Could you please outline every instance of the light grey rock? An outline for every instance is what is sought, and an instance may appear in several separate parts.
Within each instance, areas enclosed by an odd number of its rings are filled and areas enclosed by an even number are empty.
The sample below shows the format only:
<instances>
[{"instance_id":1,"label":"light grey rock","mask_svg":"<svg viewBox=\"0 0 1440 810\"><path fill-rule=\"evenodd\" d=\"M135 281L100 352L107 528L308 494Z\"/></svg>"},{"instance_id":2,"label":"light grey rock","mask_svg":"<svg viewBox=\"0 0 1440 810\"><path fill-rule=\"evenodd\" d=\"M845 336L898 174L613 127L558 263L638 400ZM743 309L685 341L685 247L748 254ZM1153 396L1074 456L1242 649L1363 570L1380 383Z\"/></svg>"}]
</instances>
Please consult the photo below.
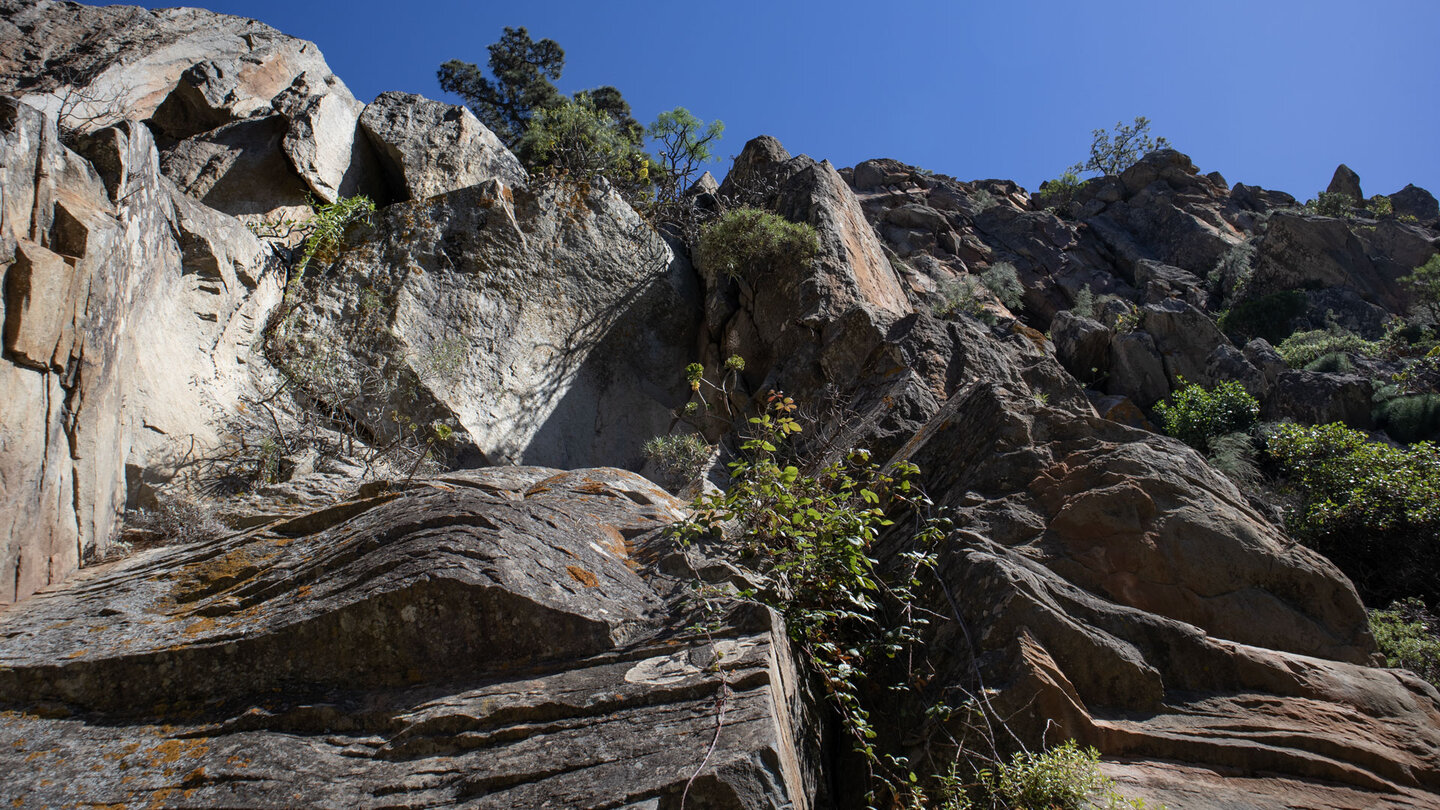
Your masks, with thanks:
<instances>
[{"instance_id":1,"label":"light grey rock","mask_svg":"<svg viewBox=\"0 0 1440 810\"><path fill-rule=\"evenodd\" d=\"M103 553L112 538L127 493L127 468L167 479L219 439L218 415L232 411L247 382L245 356L269 308L279 300L279 280L264 272L270 253L241 224L182 197L161 175L154 143L145 127L127 122L76 144L95 156L103 173L57 141L55 129L38 110L0 96L0 161L6 193L1 230L6 356L0 367L5 412L0 471L7 485L0 497L0 601L13 601L66 578L88 554Z\"/></svg>"},{"instance_id":2,"label":"light grey rock","mask_svg":"<svg viewBox=\"0 0 1440 810\"><path fill-rule=\"evenodd\" d=\"M498 179L512 190L526 185L529 178L520 163L504 146L468 109L405 93L385 92L367 105L360 117L360 125L378 153L380 162L401 199L417 200Z\"/></svg>"},{"instance_id":3,"label":"light grey rock","mask_svg":"<svg viewBox=\"0 0 1440 810\"><path fill-rule=\"evenodd\" d=\"M292 317L283 341L306 355L336 356L323 375L348 381L350 415L381 436L396 429L389 414L397 408L417 420L440 420L459 428L460 447L473 447L492 463L541 463L569 468L599 462L640 466L643 441L666 431L687 393L682 370L693 359L700 301L687 262L677 257L653 229L614 193L594 191L579 210L571 209L571 190L563 187L516 191L494 178L486 183L391 206L377 216L374 230L357 234L333 268L316 268L306 276L307 293ZM382 400L372 399L361 376L378 361L400 383Z\"/></svg>"}]
</instances>

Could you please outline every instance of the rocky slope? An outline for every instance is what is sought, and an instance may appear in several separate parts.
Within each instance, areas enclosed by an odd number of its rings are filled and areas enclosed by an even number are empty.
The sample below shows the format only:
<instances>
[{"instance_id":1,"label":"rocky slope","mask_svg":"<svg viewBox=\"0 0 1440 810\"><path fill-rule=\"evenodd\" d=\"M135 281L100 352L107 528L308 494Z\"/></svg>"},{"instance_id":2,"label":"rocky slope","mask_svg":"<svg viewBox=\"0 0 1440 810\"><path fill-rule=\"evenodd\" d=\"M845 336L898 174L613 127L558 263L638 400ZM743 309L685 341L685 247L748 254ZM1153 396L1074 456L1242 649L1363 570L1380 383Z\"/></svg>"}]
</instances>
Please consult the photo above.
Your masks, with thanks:
<instances>
[{"instance_id":1,"label":"rocky slope","mask_svg":"<svg viewBox=\"0 0 1440 810\"><path fill-rule=\"evenodd\" d=\"M732 605L707 617L690 584L753 585L724 546L681 546L668 531L685 505L637 474L644 440L672 429L687 362L747 358L730 404L781 388L812 411L818 438L919 465L926 490L954 521L923 599L935 616L919 658L927 700L977 695L1029 747L1074 738L1099 748L1125 790L1179 807L1429 807L1440 801L1440 693L1408 672L1379 668L1356 589L1330 562L1290 540L1266 511L1186 446L1145 429L1145 409L1185 381L1240 380L1276 415L1367 422L1365 379L1286 368L1263 339L1238 345L1214 324L1218 309L1296 291L1295 326L1339 320L1372 337L1408 301L1398 279L1440 246L1434 198L1411 186L1392 197L1415 221L1325 218L1295 210L1288 195L1227 182L1170 150L1084 189L1066 211L1047 211L1011 182L963 183L883 159L840 170L758 137L711 195L739 197L815 228L820 248L812 263L735 278L688 258L687 245L662 238L616 194L536 182L467 110L400 93L357 102L310 45L251 21L199 12L0 0L0 270L4 293L0 404L0 629L0 798L22 805L466 807L852 807L860 800L824 710L774 613ZM123 511L155 500L209 492L229 528L211 537L80 568L116 549ZM360 192L381 209L301 278L284 238L261 239L245 226ZM994 300L983 318L932 314L937 288L1002 261L1014 264L1024 289L1020 320ZM898 709L879 729L917 762L943 762L962 727ZM419 427L439 434L447 471L391 464L373 451ZM1068 311L1087 286L1131 326ZM234 476L263 463L285 480L234 492ZM1243 292L1221 272L1238 249L1250 258ZM897 535L876 549L884 561L901 552ZM727 425L710 437L734 449Z\"/></svg>"}]
</instances>

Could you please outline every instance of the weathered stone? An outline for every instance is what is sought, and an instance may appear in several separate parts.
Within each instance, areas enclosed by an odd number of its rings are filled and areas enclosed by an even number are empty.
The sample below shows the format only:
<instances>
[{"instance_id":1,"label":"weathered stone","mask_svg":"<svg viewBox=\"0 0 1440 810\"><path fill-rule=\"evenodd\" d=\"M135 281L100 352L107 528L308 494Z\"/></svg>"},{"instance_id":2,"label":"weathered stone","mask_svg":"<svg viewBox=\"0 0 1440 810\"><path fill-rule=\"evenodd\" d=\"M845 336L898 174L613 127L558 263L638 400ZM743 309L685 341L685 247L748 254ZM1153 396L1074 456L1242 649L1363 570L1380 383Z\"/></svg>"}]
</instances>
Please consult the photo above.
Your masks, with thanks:
<instances>
[{"instance_id":1,"label":"weathered stone","mask_svg":"<svg viewBox=\"0 0 1440 810\"><path fill-rule=\"evenodd\" d=\"M1013 732L1027 738L1073 737L1134 761L1180 760L1243 777L1261 774L1343 784L1328 796L1365 790L1376 805L1419 806L1440 784L1440 693L1411 675L1367 667L1371 649L1363 608L1353 590L1328 561L1290 541L1250 507L1234 486L1187 447L1106 420L1067 413L990 383L978 382L951 398L899 455L921 466L930 496L957 509L961 527L947 544L938 568L957 619L932 629L927 664L939 672L980 674Z\"/></svg>"},{"instance_id":2,"label":"weathered stone","mask_svg":"<svg viewBox=\"0 0 1440 810\"><path fill-rule=\"evenodd\" d=\"M1361 189L1359 175L1343 163L1337 167L1327 188L1328 193L1345 195L1351 199L1352 203L1358 205L1364 201L1365 197Z\"/></svg>"},{"instance_id":3,"label":"weathered stone","mask_svg":"<svg viewBox=\"0 0 1440 810\"><path fill-rule=\"evenodd\" d=\"M326 380L350 380L350 415L380 436L397 429L390 415L398 407L416 421L443 421L455 427L462 448L473 446L490 462L582 466L602 459L639 467L643 442L667 429L687 392L681 371L692 360L699 301L688 263L675 256L658 234L613 192L593 192L580 210L571 209L568 187L513 191L494 178L487 183L392 206L376 217L375 228L347 248L332 271L306 275L311 291L295 313L285 341L307 354L336 357ZM373 399L362 381L378 353L388 374L402 381L383 399ZM388 324L379 334L365 323Z\"/></svg>"},{"instance_id":4,"label":"weathered stone","mask_svg":"<svg viewBox=\"0 0 1440 810\"><path fill-rule=\"evenodd\" d=\"M853 186L860 190L868 190L910 182L919 175L912 168L894 160L884 159L872 159L857 164L853 171Z\"/></svg>"},{"instance_id":5,"label":"weathered stone","mask_svg":"<svg viewBox=\"0 0 1440 810\"><path fill-rule=\"evenodd\" d=\"M1213 383L1207 368L1208 360L1217 348L1230 346L1229 340L1223 335L1210 317L1190 304L1170 298L1157 304L1147 305L1143 311L1143 327L1152 337L1162 357L1171 388L1181 388L1185 382L1209 386Z\"/></svg>"},{"instance_id":6,"label":"weathered stone","mask_svg":"<svg viewBox=\"0 0 1440 810\"><path fill-rule=\"evenodd\" d=\"M1433 194L1423 188L1408 183L1402 190L1389 195L1394 213L1398 216L1411 216L1422 222L1433 222L1440 218L1440 206Z\"/></svg>"},{"instance_id":7,"label":"weathered stone","mask_svg":"<svg viewBox=\"0 0 1440 810\"><path fill-rule=\"evenodd\" d=\"M509 468L454 475L344 503L206 545L159 549L98 570L76 585L5 613L3 630L28 636L25 646L0 646L0 700L17 710L0 719L0 757L8 773L0 798L58 802L79 794L91 802L124 803L187 790L189 803L261 806L293 802L372 806L375 798L433 806L524 807L556 802L575 807L678 801L686 787L696 807L811 807L824 796L816 769L820 738L782 628L766 612L731 612L707 634L690 632L686 599L694 568L709 568L703 557L677 562L685 554L663 530L681 515L680 503L649 482L622 471ZM44 772L16 767L33 752L64 750ZM76 714L47 711L60 700Z\"/></svg>"},{"instance_id":8,"label":"weathered stone","mask_svg":"<svg viewBox=\"0 0 1440 810\"><path fill-rule=\"evenodd\" d=\"M1357 429L1368 430L1373 427L1372 414L1373 383L1368 379L1357 375L1323 373L1292 369L1278 374L1269 399L1264 404L1264 416L1269 419L1287 418L1305 424L1328 424L1334 422L1342 422Z\"/></svg>"},{"instance_id":9,"label":"weathered stone","mask_svg":"<svg viewBox=\"0 0 1440 810\"><path fill-rule=\"evenodd\" d=\"M1142 407L1149 407L1169 393L1170 383L1163 360L1152 336L1148 332L1139 331L1126 333L1118 333L1111 339L1110 360L1110 374L1105 389L1108 393L1122 395L1133 400Z\"/></svg>"},{"instance_id":10,"label":"weathered stone","mask_svg":"<svg viewBox=\"0 0 1440 810\"><path fill-rule=\"evenodd\" d=\"M186 140L165 151L161 164L164 175L190 196L223 213L257 219L268 217L307 219L311 210L306 199L310 190L287 159L282 146L290 125L285 116L272 116L242 120Z\"/></svg>"},{"instance_id":11,"label":"weathered stone","mask_svg":"<svg viewBox=\"0 0 1440 810\"><path fill-rule=\"evenodd\" d=\"M360 115L360 125L378 153L380 161L402 199L419 200L497 178L512 190L528 184L527 174L519 162L489 130L466 108L427 99L413 94L386 92L377 97Z\"/></svg>"},{"instance_id":12,"label":"weathered stone","mask_svg":"<svg viewBox=\"0 0 1440 810\"><path fill-rule=\"evenodd\" d=\"M1056 348L1056 356L1069 372L1083 383L1092 383L1105 379L1110 373L1110 355L1111 331L1099 322L1076 315L1068 310L1061 312L1052 320L1050 334Z\"/></svg>"}]
</instances>

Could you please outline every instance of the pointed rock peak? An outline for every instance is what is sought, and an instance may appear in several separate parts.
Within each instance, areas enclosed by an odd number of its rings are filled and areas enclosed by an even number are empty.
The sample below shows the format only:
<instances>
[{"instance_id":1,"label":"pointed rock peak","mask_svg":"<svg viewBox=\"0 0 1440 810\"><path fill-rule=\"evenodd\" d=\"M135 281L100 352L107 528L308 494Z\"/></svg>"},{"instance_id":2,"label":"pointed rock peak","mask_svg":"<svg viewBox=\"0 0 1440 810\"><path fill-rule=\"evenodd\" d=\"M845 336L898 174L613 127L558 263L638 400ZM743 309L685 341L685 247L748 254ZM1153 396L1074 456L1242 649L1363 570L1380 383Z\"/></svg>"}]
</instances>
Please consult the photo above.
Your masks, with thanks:
<instances>
[{"instance_id":1,"label":"pointed rock peak","mask_svg":"<svg viewBox=\"0 0 1440 810\"><path fill-rule=\"evenodd\" d=\"M753 187L760 177L769 177L774 174L773 170L789 161L791 156L778 140L771 136L761 135L749 141L736 158L721 187L722 192L732 195L737 189Z\"/></svg>"},{"instance_id":2,"label":"pointed rock peak","mask_svg":"<svg viewBox=\"0 0 1440 810\"><path fill-rule=\"evenodd\" d=\"M1361 189L1359 175L1343 163L1338 166L1326 191L1330 193L1342 193L1350 197L1357 202L1365 199Z\"/></svg>"},{"instance_id":3,"label":"pointed rock peak","mask_svg":"<svg viewBox=\"0 0 1440 810\"><path fill-rule=\"evenodd\" d=\"M710 172L706 171L699 177L685 193L687 197L691 197L706 194L713 194L719 190L719 184Z\"/></svg>"}]
</instances>

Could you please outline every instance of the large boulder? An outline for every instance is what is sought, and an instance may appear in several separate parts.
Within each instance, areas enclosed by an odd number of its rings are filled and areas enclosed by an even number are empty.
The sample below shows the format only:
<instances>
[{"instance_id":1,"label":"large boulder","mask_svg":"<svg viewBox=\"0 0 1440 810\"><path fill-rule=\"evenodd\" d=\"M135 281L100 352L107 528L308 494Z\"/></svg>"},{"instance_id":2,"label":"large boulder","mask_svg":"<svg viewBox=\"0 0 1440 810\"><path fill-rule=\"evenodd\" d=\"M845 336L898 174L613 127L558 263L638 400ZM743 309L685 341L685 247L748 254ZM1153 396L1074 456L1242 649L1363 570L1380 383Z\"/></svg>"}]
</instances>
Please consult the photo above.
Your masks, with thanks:
<instances>
[{"instance_id":1,"label":"large boulder","mask_svg":"<svg viewBox=\"0 0 1440 810\"><path fill-rule=\"evenodd\" d=\"M1294 543L1249 506L1243 494L1188 447L1095 416L1036 402L1032 396L981 379L953 396L896 457L919 464L930 497L955 509L957 529L942 547L935 610L953 619L936 623L926 646L925 671L949 674L948 689L980 695L1026 745L1073 737L1127 763L1115 770L1138 795L1176 801L1173 761L1208 771L1202 784L1228 796L1253 790L1231 806L1280 808L1290 799L1285 780L1312 780L1312 806L1424 807L1440 786L1440 692L1406 671L1373 669L1365 611L1349 582L1327 560ZM962 735L965 721L957 719L948 733ZM944 732L934 731L935 745L949 744Z\"/></svg>"},{"instance_id":2,"label":"large boulder","mask_svg":"<svg viewBox=\"0 0 1440 810\"><path fill-rule=\"evenodd\" d=\"M205 544L158 549L95 571L83 582L5 613L3 630L27 639L0 647L0 701L17 709L0 718L0 761L7 773L0 799L59 805L73 800L122 805L182 796L193 806L319 805L423 804L431 807L678 806L683 793L695 807L812 807L824 797L817 768L820 735L782 625L763 609L712 615L705 633L689 628L700 615L688 601L696 570L725 570L695 549L683 550L665 529L683 514L680 503L646 480L616 469L497 468L394 487L371 486L358 498ZM43 769L21 766L38 755L51 759Z\"/></svg>"},{"instance_id":3,"label":"large boulder","mask_svg":"<svg viewBox=\"0 0 1440 810\"><path fill-rule=\"evenodd\" d=\"M442 421L456 429L454 463L537 463L569 468L602 462L639 468L643 442L666 431L686 395L683 368L693 360L700 301L690 268L617 194L595 190L575 208L569 186L513 189L494 178L486 183L391 206L376 216L373 229L357 233L334 267L307 272L305 293L272 348L294 355L302 385L324 401L342 399L349 414L375 436L395 435L395 410L418 422ZM392 385L370 386L377 378Z\"/></svg>"},{"instance_id":4,"label":"large boulder","mask_svg":"<svg viewBox=\"0 0 1440 810\"><path fill-rule=\"evenodd\" d=\"M1408 183L1405 188L1388 196L1396 216L1411 216L1422 222L1431 223L1440 218L1440 204L1428 190Z\"/></svg>"},{"instance_id":5,"label":"large boulder","mask_svg":"<svg viewBox=\"0 0 1440 810\"><path fill-rule=\"evenodd\" d=\"M519 162L489 129L479 122L468 109L405 93L385 92L368 105L360 117L360 124L376 149L391 183L402 199L418 200L498 178L512 189L526 185L529 177Z\"/></svg>"}]
</instances>

